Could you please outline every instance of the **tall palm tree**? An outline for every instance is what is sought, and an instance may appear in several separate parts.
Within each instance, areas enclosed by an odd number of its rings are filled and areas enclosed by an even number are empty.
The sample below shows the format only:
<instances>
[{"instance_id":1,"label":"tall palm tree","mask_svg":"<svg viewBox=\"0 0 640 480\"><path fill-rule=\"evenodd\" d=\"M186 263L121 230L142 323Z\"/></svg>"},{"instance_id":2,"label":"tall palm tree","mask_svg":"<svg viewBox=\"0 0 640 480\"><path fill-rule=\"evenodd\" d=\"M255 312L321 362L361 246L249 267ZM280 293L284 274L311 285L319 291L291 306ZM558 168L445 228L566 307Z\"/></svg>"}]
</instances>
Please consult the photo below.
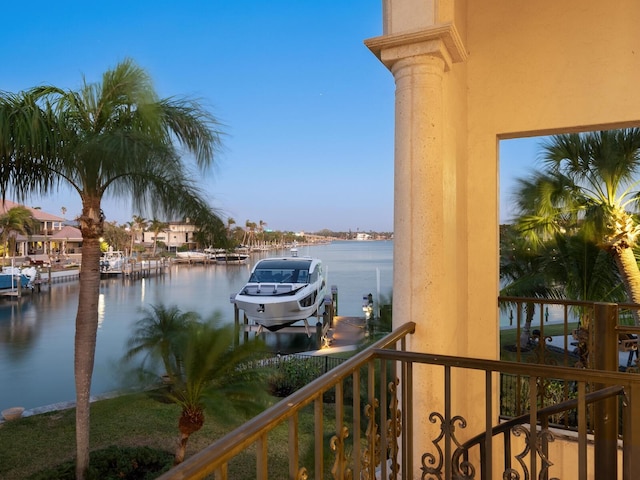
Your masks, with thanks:
<instances>
[{"instance_id":1,"label":"tall palm tree","mask_svg":"<svg viewBox=\"0 0 640 480\"><path fill-rule=\"evenodd\" d=\"M640 273L633 251L640 229L634 217L640 198L638 191L638 175L640 167L640 128L627 129L552 136L543 146L542 158L544 170L536 172L530 179L521 181L519 198L520 216L517 223L522 233L533 241L541 242L557 234L582 232L581 234L612 255L620 273L629 301L640 304Z\"/></svg>"},{"instance_id":2,"label":"tall palm tree","mask_svg":"<svg viewBox=\"0 0 640 480\"><path fill-rule=\"evenodd\" d=\"M31 211L25 207L21 206L18 206L8 209L4 214L0 215L0 242L4 249L4 256L8 258L10 250L12 252L11 256L15 256L15 235L19 233L25 235L31 235L37 232L40 227L40 223L33 217ZM13 248L9 247L13 244Z\"/></svg>"},{"instance_id":3,"label":"tall palm tree","mask_svg":"<svg viewBox=\"0 0 640 480\"><path fill-rule=\"evenodd\" d=\"M79 221L83 239L82 262L83 269L76 320L75 351L77 478L83 479L88 466L89 452L90 391L96 342L98 315L100 240L104 227L102 201L105 195L130 197L134 210L204 218L214 216L180 156L176 143L193 156L195 164L202 169L209 167L220 144L219 124L197 101L181 98L159 99L146 72L128 59L103 74L101 83L83 83L79 90L65 90L51 86L36 87L16 94L0 91L0 192L4 198L9 191L21 200L29 194L48 194L64 184L77 192L83 205Z\"/></svg>"},{"instance_id":4,"label":"tall palm tree","mask_svg":"<svg viewBox=\"0 0 640 480\"><path fill-rule=\"evenodd\" d=\"M153 248L153 255L155 256L157 248L157 240L159 233L163 231L168 227L168 223L159 220L154 217L148 224L149 229L153 232L153 241L154 239Z\"/></svg>"},{"instance_id":5,"label":"tall palm tree","mask_svg":"<svg viewBox=\"0 0 640 480\"><path fill-rule=\"evenodd\" d=\"M247 219L245 223L245 236L242 243L247 245L251 247L253 245L255 237L255 232L257 225L256 223L251 221Z\"/></svg>"},{"instance_id":6,"label":"tall palm tree","mask_svg":"<svg viewBox=\"0 0 640 480\"><path fill-rule=\"evenodd\" d=\"M267 223L262 220L259 220L259 226L258 226L260 234L261 234L262 240L264 243L264 232L265 228L267 225Z\"/></svg>"},{"instance_id":7,"label":"tall palm tree","mask_svg":"<svg viewBox=\"0 0 640 480\"><path fill-rule=\"evenodd\" d=\"M230 217L228 217L227 220L227 228L228 232L231 232L232 226L237 223L236 222L234 218Z\"/></svg>"},{"instance_id":8,"label":"tall palm tree","mask_svg":"<svg viewBox=\"0 0 640 480\"><path fill-rule=\"evenodd\" d=\"M134 246L135 241L137 232L143 233L147 228L148 222L145 218L139 215L133 215L133 218L130 224L132 234L131 237L131 254L133 254Z\"/></svg>"}]
</instances>

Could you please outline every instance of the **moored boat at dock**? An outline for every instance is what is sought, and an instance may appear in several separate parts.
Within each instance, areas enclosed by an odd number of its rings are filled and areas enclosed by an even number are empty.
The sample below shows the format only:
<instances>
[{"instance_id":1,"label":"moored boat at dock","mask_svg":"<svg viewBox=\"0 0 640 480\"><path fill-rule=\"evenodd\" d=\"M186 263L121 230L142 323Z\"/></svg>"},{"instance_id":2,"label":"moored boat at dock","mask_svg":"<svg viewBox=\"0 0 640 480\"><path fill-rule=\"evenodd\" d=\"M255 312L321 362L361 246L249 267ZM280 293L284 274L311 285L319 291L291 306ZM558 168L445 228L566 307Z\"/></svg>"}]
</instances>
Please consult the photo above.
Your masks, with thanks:
<instances>
[{"instance_id":1,"label":"moored boat at dock","mask_svg":"<svg viewBox=\"0 0 640 480\"><path fill-rule=\"evenodd\" d=\"M125 252L112 250L111 249L103 253L100 260L100 273L105 275L118 274L122 274L125 265L127 260L124 253Z\"/></svg>"},{"instance_id":2,"label":"moored boat at dock","mask_svg":"<svg viewBox=\"0 0 640 480\"><path fill-rule=\"evenodd\" d=\"M37 269L34 267L29 267L21 269L16 267L3 267L0 273L0 290L17 289L18 285L22 288L28 288L32 287L37 277Z\"/></svg>"},{"instance_id":3,"label":"moored boat at dock","mask_svg":"<svg viewBox=\"0 0 640 480\"><path fill-rule=\"evenodd\" d=\"M272 331L276 331L281 328L319 314L318 310L324 299L326 291L326 284L321 260L309 257L282 257L263 259L257 262L252 271L248 281L239 293L235 295L234 302L239 309L243 310L248 319Z\"/></svg>"},{"instance_id":4,"label":"moored boat at dock","mask_svg":"<svg viewBox=\"0 0 640 480\"><path fill-rule=\"evenodd\" d=\"M210 256L208 253L199 251L177 251L176 254L176 261L184 261L192 263L203 262L210 260Z\"/></svg>"}]
</instances>

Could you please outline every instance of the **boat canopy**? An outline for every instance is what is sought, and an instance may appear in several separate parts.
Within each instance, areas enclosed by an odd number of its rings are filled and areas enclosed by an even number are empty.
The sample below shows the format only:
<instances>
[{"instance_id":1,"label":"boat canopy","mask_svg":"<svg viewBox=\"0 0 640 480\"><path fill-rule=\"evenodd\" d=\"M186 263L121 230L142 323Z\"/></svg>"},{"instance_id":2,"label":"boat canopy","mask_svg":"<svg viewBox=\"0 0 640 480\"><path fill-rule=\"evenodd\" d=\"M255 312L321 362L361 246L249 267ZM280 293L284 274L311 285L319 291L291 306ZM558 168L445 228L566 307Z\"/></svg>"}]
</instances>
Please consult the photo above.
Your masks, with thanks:
<instances>
[{"instance_id":1,"label":"boat canopy","mask_svg":"<svg viewBox=\"0 0 640 480\"><path fill-rule=\"evenodd\" d=\"M291 259L281 258L283 259L264 259L257 263L253 271L249 280L250 283L308 283L314 279L310 272L312 259L295 258Z\"/></svg>"}]
</instances>

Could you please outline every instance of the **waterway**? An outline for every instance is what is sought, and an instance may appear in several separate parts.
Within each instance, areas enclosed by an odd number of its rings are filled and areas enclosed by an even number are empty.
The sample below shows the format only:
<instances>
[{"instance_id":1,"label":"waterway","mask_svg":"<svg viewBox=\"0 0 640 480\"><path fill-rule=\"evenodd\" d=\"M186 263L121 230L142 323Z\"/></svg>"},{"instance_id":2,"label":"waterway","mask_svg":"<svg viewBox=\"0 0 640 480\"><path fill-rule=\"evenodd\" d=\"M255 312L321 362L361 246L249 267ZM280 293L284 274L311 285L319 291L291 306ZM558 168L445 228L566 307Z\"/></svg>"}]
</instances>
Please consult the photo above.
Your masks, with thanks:
<instances>
[{"instance_id":1,"label":"waterway","mask_svg":"<svg viewBox=\"0 0 640 480\"><path fill-rule=\"evenodd\" d=\"M0 299L0 410L17 405L28 409L74 400L73 361L74 328L79 286L78 280L44 287L42 291L17 300ZM230 302L230 296L240 290L248 278L251 267L260 258L289 253L272 251L267 253L252 254L250 263L243 265L175 265L164 275L130 281L117 277L102 280L99 303L99 323L92 390L92 396L115 391L124 383L118 364L124 352L135 321L141 317L140 309L159 304L176 305L183 311L195 311L206 317L218 312L225 322L233 322L233 306ZM328 244L299 248L299 255L319 257L325 266L328 285L338 287L338 315L362 316L363 296L371 293L376 301L391 296L393 241L339 241ZM303 340L300 349L314 347ZM278 335L268 333L272 345Z\"/></svg>"}]
</instances>

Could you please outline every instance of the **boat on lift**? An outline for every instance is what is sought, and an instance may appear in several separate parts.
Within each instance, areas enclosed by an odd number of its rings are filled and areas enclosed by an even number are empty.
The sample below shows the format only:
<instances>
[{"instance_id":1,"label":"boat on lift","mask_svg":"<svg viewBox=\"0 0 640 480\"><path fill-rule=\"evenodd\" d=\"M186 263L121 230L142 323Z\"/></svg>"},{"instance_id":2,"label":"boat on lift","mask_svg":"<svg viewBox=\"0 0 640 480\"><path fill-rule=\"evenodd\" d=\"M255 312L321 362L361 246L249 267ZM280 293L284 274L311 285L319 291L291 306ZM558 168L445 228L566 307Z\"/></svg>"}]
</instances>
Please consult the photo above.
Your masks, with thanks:
<instances>
[{"instance_id":1,"label":"boat on lift","mask_svg":"<svg viewBox=\"0 0 640 480\"><path fill-rule=\"evenodd\" d=\"M4 266L0 272L0 290L17 289L19 283L21 288L33 288L34 282L36 281L38 274L36 267L26 267L20 268L12 266Z\"/></svg>"},{"instance_id":2,"label":"boat on lift","mask_svg":"<svg viewBox=\"0 0 640 480\"><path fill-rule=\"evenodd\" d=\"M100 273L103 275L115 275L122 274L127 261L127 258L123 252L114 250L110 248L109 250L103 253L100 259Z\"/></svg>"},{"instance_id":3,"label":"boat on lift","mask_svg":"<svg viewBox=\"0 0 640 480\"><path fill-rule=\"evenodd\" d=\"M266 258L257 262L251 272L249 280L239 293L235 295L234 302L239 309L243 310L249 320L271 331L275 331L299 321L304 321L307 328L306 320L310 317L320 315L319 309L324 300L326 289L326 281L323 270L322 262L317 258L291 256L293 257Z\"/></svg>"}]
</instances>

